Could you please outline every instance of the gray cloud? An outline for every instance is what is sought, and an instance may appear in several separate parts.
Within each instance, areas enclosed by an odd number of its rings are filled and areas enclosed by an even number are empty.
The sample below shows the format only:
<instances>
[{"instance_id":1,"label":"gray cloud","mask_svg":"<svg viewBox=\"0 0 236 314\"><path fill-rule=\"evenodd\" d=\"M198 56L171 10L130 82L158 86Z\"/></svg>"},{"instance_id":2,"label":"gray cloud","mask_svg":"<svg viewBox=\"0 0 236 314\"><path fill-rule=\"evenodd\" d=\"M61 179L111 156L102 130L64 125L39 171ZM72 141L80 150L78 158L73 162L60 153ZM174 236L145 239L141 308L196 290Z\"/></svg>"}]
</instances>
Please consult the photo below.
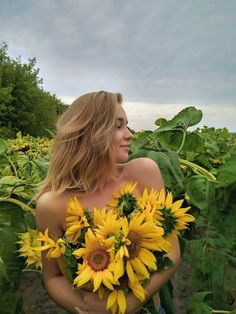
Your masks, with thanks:
<instances>
[{"instance_id":1,"label":"gray cloud","mask_svg":"<svg viewBox=\"0 0 236 314\"><path fill-rule=\"evenodd\" d=\"M9 53L14 57L22 55L23 60L32 57L36 57L45 88L59 96L76 96L89 91L103 89L113 91L120 91L124 94L127 101L135 102L190 105L194 103L207 106L212 108L224 105L233 107L236 103L236 0L201 0L197 1L181 0L150 0L146 2L139 0L123 2L116 0L54 0L46 1L16 0L8 1L0 0L1 10L0 14L1 40L6 41L9 46Z\"/></svg>"}]
</instances>

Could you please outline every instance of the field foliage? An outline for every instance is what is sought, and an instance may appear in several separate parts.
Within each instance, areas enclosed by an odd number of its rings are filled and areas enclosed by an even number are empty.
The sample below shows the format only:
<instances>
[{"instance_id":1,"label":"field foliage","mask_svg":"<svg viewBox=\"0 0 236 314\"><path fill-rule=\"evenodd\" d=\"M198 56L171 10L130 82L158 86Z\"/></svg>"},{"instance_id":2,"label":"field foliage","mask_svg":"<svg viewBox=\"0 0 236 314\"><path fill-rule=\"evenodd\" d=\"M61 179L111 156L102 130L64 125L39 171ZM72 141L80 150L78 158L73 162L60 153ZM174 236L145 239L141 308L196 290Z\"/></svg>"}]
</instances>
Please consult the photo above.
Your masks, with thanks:
<instances>
[{"instance_id":1,"label":"field foliage","mask_svg":"<svg viewBox=\"0 0 236 314\"><path fill-rule=\"evenodd\" d=\"M173 192L175 199L184 198L186 205L192 207L191 212L197 219L196 223L186 232L181 237L181 244L183 259L191 265L192 273L188 288L190 292L186 312L190 314L206 313L235 313L236 297L235 283L236 279L236 239L235 235L236 207L236 135L229 132L226 128L222 129L208 128L189 130L199 123L202 117L202 112L192 107L187 107L170 120L160 119L156 120L156 130L135 132L131 147L130 159L141 157L150 157L158 163L167 188ZM35 204L34 198L36 193L38 184L45 175L48 167L48 153L50 142L47 138L34 138L30 136L23 137L19 132L16 138L11 140L0 140L0 285L0 314L23 313L23 299L17 292L20 286L22 271L25 266L25 259L18 256L18 234L35 228L35 218L34 214ZM161 290L162 303L168 314L174 313L172 298L171 282Z\"/></svg>"}]
</instances>

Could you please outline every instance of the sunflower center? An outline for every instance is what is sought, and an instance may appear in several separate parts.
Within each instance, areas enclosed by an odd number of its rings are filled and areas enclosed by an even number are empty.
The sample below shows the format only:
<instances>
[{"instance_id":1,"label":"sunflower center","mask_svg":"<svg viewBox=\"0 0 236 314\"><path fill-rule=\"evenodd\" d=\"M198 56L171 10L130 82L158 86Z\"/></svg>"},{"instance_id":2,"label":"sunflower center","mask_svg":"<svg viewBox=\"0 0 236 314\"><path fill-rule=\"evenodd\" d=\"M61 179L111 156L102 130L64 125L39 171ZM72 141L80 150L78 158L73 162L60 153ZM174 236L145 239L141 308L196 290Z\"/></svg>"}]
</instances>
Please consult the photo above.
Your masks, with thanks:
<instances>
[{"instance_id":1,"label":"sunflower center","mask_svg":"<svg viewBox=\"0 0 236 314\"><path fill-rule=\"evenodd\" d=\"M141 238L139 234L131 231L130 233L129 231L128 239L130 240L131 244L127 247L128 249L129 254L129 258L132 259L138 256L139 253L141 249Z\"/></svg>"},{"instance_id":2,"label":"sunflower center","mask_svg":"<svg viewBox=\"0 0 236 314\"><path fill-rule=\"evenodd\" d=\"M106 269L109 264L110 258L109 253L102 249L98 249L89 253L88 258L88 263L94 271L102 271L102 270Z\"/></svg>"}]
</instances>

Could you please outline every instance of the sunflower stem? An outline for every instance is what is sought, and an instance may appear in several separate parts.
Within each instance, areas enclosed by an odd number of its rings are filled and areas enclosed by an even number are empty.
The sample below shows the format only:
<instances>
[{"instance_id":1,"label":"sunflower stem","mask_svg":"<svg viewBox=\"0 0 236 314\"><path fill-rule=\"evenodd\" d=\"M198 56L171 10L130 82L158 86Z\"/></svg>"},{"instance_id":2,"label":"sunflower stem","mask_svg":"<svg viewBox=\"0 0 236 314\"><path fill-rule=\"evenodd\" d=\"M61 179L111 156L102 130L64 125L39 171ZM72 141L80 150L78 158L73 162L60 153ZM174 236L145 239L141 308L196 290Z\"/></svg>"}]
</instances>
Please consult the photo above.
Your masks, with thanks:
<instances>
[{"instance_id":1,"label":"sunflower stem","mask_svg":"<svg viewBox=\"0 0 236 314\"><path fill-rule=\"evenodd\" d=\"M228 314L232 311L219 310L215 310L211 309L212 313L224 314Z\"/></svg>"},{"instance_id":2,"label":"sunflower stem","mask_svg":"<svg viewBox=\"0 0 236 314\"><path fill-rule=\"evenodd\" d=\"M186 131L185 131L181 129L176 129L182 132L183 134L183 136L181 144L178 150L177 149L177 154L179 154L183 147L185 143L186 135Z\"/></svg>"},{"instance_id":3,"label":"sunflower stem","mask_svg":"<svg viewBox=\"0 0 236 314\"><path fill-rule=\"evenodd\" d=\"M35 214L35 212L33 208L22 202L18 200L12 198L8 198L0 197L0 202L7 202L15 204L21 207L23 210L31 212L34 216Z\"/></svg>"},{"instance_id":4,"label":"sunflower stem","mask_svg":"<svg viewBox=\"0 0 236 314\"><path fill-rule=\"evenodd\" d=\"M42 271L35 269L26 269L28 268L24 269L21 271L26 272L33 272L42 273Z\"/></svg>"},{"instance_id":5,"label":"sunflower stem","mask_svg":"<svg viewBox=\"0 0 236 314\"><path fill-rule=\"evenodd\" d=\"M210 181L216 181L216 177L211 173L204 168L194 163L187 160L181 159L179 159L179 161L181 164L192 168L193 170L194 171L205 177Z\"/></svg>"}]
</instances>

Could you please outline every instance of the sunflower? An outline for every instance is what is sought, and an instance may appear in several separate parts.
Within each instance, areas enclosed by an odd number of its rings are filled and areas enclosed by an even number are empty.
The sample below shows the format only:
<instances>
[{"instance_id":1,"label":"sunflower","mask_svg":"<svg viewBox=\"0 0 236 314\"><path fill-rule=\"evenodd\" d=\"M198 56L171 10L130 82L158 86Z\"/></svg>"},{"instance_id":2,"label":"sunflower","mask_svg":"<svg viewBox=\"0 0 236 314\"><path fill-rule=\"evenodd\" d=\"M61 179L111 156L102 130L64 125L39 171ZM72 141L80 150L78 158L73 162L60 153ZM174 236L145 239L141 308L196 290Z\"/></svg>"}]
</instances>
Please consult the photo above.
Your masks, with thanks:
<instances>
[{"instance_id":1,"label":"sunflower","mask_svg":"<svg viewBox=\"0 0 236 314\"><path fill-rule=\"evenodd\" d=\"M125 247L128 252L128 256L126 255L124 259L125 261L125 268L131 285L133 285L141 280L148 279L150 276L150 271L154 271L157 270L156 260L155 255L150 251L162 251L163 249L163 237L162 237L164 233L163 228L157 226L153 221L149 220L145 221L145 212L141 213L135 213L130 221L125 217L122 220L122 228L124 236L125 241L120 250L116 253L116 258L118 255L120 259L121 257L120 251L122 248L124 250L123 246Z\"/></svg>"},{"instance_id":2,"label":"sunflower","mask_svg":"<svg viewBox=\"0 0 236 314\"><path fill-rule=\"evenodd\" d=\"M192 207L181 208L182 205L184 200L178 200L174 202L173 201L173 197L171 192L168 192L166 197L165 199L163 195L160 196L160 201L163 205L164 203L164 208L162 209L162 213L164 220L161 222L164 230L165 236L178 236L178 235L182 229L183 230L187 228L189 222L192 222L196 219L191 215L186 213Z\"/></svg>"},{"instance_id":3,"label":"sunflower","mask_svg":"<svg viewBox=\"0 0 236 314\"><path fill-rule=\"evenodd\" d=\"M113 210L109 210L107 211L106 212L106 216L101 210L101 216L103 216L103 220L94 230L95 234L98 239L100 239L101 243L105 245L107 241L110 243L113 241L114 249L116 253L120 248L122 244L123 239L123 235L121 231L121 220L117 218L117 214L112 211ZM119 259L117 256L115 264L114 276L116 280L122 276L124 272L123 254ZM99 220L100 211L98 210L97 210L93 213L97 216L97 220Z\"/></svg>"},{"instance_id":4,"label":"sunflower","mask_svg":"<svg viewBox=\"0 0 236 314\"><path fill-rule=\"evenodd\" d=\"M48 229L46 229L44 234L41 232L39 232L39 235L36 240L38 241L42 241L44 243L39 247L34 248L35 251L40 251L49 250L46 256L47 256L48 259L53 258L57 258L61 256L65 253L66 249L64 240L62 238L58 238L55 242L52 238L49 237L48 233Z\"/></svg>"},{"instance_id":5,"label":"sunflower","mask_svg":"<svg viewBox=\"0 0 236 314\"><path fill-rule=\"evenodd\" d=\"M134 209L135 211L137 200L133 195L132 193L134 190L138 182L134 183L130 183L122 187L120 191L120 194L116 193L112 193L112 194L115 199L115 200L108 203L108 205L114 208L118 208L120 211L120 215L128 215L133 212Z\"/></svg>"},{"instance_id":6,"label":"sunflower","mask_svg":"<svg viewBox=\"0 0 236 314\"><path fill-rule=\"evenodd\" d=\"M67 239L70 243L76 244L79 237L80 237L82 229L85 227L89 227L90 225L88 221L89 217L88 215L81 205L80 201L75 197L69 200L67 204L67 212L68 216L66 218L66 230L65 235Z\"/></svg>"},{"instance_id":7,"label":"sunflower","mask_svg":"<svg viewBox=\"0 0 236 314\"><path fill-rule=\"evenodd\" d=\"M109 209L109 210L105 208L100 209L94 208L93 213L93 225L98 228L99 228L105 224L107 224L111 221L113 221L117 219L117 214L113 209Z\"/></svg>"},{"instance_id":8,"label":"sunflower","mask_svg":"<svg viewBox=\"0 0 236 314\"><path fill-rule=\"evenodd\" d=\"M20 239L17 243L20 245L20 249L18 251L21 253L20 256L26 257L26 263L27 267L33 266L36 268L42 269L41 255L41 251L35 251L34 248L39 247L40 247L41 243L38 239L37 241L38 234L39 234L37 230L29 229L28 232L23 233L19 234Z\"/></svg>"},{"instance_id":9,"label":"sunflower","mask_svg":"<svg viewBox=\"0 0 236 314\"><path fill-rule=\"evenodd\" d=\"M80 287L91 281L93 282L94 292L98 290L102 283L109 289L113 290L113 285L114 280L113 275L115 265L114 260L115 255L114 248L114 243L113 239L107 239L106 243L101 243L101 240L96 237L95 233L90 229L88 229L85 235L85 248L80 248L74 251L73 254L77 259L83 258L83 263L78 265L78 269L76 278L74 280L74 284L78 287Z\"/></svg>"},{"instance_id":10,"label":"sunflower","mask_svg":"<svg viewBox=\"0 0 236 314\"><path fill-rule=\"evenodd\" d=\"M152 219L156 221L157 225L161 226L161 222L159 221L163 220L161 209L163 208L163 204L161 203L161 199L157 190L152 189L148 194L148 191L146 187L143 192L142 196L137 199L137 205L142 211L146 210L147 219Z\"/></svg>"}]
</instances>

